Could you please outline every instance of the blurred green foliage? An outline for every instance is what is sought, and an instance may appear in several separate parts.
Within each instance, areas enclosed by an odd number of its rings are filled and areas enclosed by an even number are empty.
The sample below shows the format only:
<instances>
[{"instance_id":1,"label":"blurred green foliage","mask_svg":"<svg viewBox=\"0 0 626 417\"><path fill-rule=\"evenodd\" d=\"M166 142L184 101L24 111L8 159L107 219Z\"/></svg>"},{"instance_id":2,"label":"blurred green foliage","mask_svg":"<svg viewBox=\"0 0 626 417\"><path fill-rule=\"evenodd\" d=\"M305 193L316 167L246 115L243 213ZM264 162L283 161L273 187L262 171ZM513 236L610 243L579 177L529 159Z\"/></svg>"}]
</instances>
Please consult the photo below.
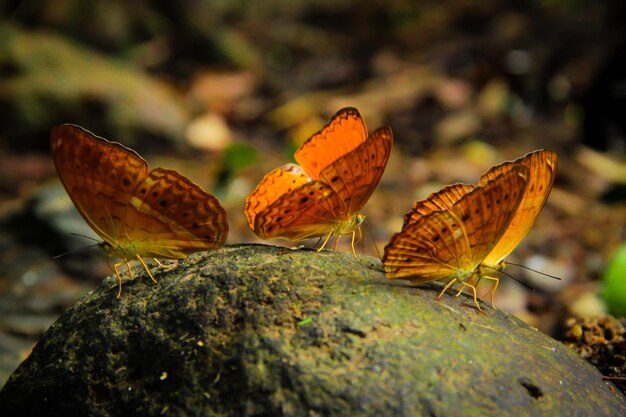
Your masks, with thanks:
<instances>
[{"instance_id":1,"label":"blurred green foliage","mask_svg":"<svg viewBox=\"0 0 626 417\"><path fill-rule=\"evenodd\" d=\"M237 143L237 142L228 146L222 154L221 167L217 175L215 193L219 195L223 193L228 184L232 181L233 176L237 173L258 161L258 152L255 147L245 143Z\"/></svg>"},{"instance_id":2,"label":"blurred green foliage","mask_svg":"<svg viewBox=\"0 0 626 417\"><path fill-rule=\"evenodd\" d=\"M607 267L603 276L603 286L602 295L608 308L610 314L616 317L626 317L626 244L622 244L613 255Z\"/></svg>"},{"instance_id":3,"label":"blurred green foliage","mask_svg":"<svg viewBox=\"0 0 626 417\"><path fill-rule=\"evenodd\" d=\"M223 156L223 166L226 171L231 172L236 172L249 166L258 161L258 152L255 147L252 146L245 143L233 143L225 149Z\"/></svg>"}]
</instances>

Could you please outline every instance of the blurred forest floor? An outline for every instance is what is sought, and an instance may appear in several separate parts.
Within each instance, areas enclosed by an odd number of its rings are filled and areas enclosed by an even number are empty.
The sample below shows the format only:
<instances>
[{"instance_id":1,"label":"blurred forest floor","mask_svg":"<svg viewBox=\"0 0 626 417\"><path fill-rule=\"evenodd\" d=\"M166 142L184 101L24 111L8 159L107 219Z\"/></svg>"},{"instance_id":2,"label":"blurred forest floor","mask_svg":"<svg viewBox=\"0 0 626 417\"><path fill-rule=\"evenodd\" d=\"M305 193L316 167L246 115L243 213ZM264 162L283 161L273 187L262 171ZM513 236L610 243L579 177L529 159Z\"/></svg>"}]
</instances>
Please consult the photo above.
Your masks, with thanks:
<instances>
[{"instance_id":1,"label":"blurred forest floor","mask_svg":"<svg viewBox=\"0 0 626 417\"><path fill-rule=\"evenodd\" d=\"M56 175L48 149L51 126L69 121L137 150L152 165L176 169L219 198L229 214L230 232L227 243L259 242L246 225L242 210L245 197L268 171L292 160L296 147L345 105L358 108L372 130L386 123L394 130L395 146L384 177L364 210L373 238L366 234L363 252L376 256L396 231L413 202L455 181L474 183L487 168L539 148L552 148L560 157L554 189L533 230L508 259L562 278L560 282L511 266L506 272L532 286L531 292L513 280L503 278L495 302L502 309L557 337L570 316L591 317L604 313L599 280L611 255L626 239L626 28L626 6L619 1L587 2L559 0L526 2L502 1L357 2L353 0L249 2L147 2L55 0L46 2L0 0L0 361L0 386L59 314L111 273L104 255L95 249L79 251L93 243L70 233L95 236L74 209ZM50 258L68 250L78 251L57 260ZM293 246L289 241L270 242Z\"/></svg>"}]
</instances>

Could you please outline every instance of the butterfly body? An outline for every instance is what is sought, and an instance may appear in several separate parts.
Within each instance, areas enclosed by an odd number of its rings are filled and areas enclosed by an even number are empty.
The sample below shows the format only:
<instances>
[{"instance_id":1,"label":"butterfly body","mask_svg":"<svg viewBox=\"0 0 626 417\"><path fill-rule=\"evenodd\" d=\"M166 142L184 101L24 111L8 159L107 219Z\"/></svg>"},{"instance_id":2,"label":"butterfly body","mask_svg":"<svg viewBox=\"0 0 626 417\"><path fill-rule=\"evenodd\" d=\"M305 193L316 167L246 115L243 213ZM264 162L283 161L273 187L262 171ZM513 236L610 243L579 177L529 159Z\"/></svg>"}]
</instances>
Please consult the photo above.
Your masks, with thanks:
<instances>
[{"instance_id":1,"label":"butterfly body","mask_svg":"<svg viewBox=\"0 0 626 417\"><path fill-rule=\"evenodd\" d=\"M79 213L103 241L99 246L106 254L120 257L126 262L138 259L145 267L142 257L180 259L195 251L215 249L224 243L228 230L226 213L217 200L176 171L160 168L149 170L147 163L135 152L115 142L110 142L74 125L61 125L52 129L51 146L55 166L63 184ZM121 281L117 268L121 263L114 266L116 274ZM146 266L147 273L153 278Z\"/></svg>"},{"instance_id":2,"label":"butterfly body","mask_svg":"<svg viewBox=\"0 0 626 417\"><path fill-rule=\"evenodd\" d=\"M527 233L539 214L550 192L556 168L556 156L553 151L543 150L529 153L523 158L494 167L482 176L478 185L456 184L449 186L421 201L416 202L411 212L406 215L402 231L394 235L385 249L383 262L388 278L402 278L421 283L440 280L448 280L439 297L457 281L473 291L475 303L479 310L475 287L482 278L493 280L494 286L491 291L493 306L493 296L499 280L493 274L504 269L507 264L503 260L519 243Z\"/></svg>"},{"instance_id":3,"label":"butterfly body","mask_svg":"<svg viewBox=\"0 0 626 417\"><path fill-rule=\"evenodd\" d=\"M261 239L280 238L295 240L326 236L323 247L331 236L349 234L355 235L365 217L360 211L367 201L381 178L389 157L394 136L389 127L380 128L368 135L365 123L356 109L346 108L336 113L325 127L306 141L295 154L296 164L287 164L272 171L266 175L247 198L244 211L249 226Z\"/></svg>"}]
</instances>

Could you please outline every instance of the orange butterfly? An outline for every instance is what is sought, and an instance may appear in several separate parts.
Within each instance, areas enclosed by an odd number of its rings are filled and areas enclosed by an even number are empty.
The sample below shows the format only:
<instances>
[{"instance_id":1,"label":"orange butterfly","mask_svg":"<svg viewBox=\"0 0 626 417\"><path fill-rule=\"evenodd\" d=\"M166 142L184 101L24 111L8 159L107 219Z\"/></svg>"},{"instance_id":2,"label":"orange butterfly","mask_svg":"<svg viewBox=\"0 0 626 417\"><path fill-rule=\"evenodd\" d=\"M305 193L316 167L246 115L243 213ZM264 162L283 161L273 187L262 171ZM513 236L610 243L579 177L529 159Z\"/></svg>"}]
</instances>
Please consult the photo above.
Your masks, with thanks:
<instances>
[{"instance_id":1,"label":"orange butterfly","mask_svg":"<svg viewBox=\"0 0 626 417\"><path fill-rule=\"evenodd\" d=\"M224 242L228 232L226 213L216 198L208 194L176 171L159 168L150 171L146 161L131 149L99 137L77 126L66 124L53 127L50 140L53 158L57 171L66 190L78 211L90 226L104 241L98 244L107 255L120 257L124 260L113 267L119 282L118 298L121 293L122 280L117 268L126 262L130 277L132 275L129 261L138 260L143 266L152 280L156 282L142 257L152 257L161 265L156 258L181 259L193 252L219 248Z\"/></svg>"},{"instance_id":2,"label":"orange butterfly","mask_svg":"<svg viewBox=\"0 0 626 417\"><path fill-rule=\"evenodd\" d=\"M411 212L406 215L402 231L394 235L386 247L383 262L387 276L391 278L404 278L421 283L449 278L437 300L457 281L462 284L461 292L466 287L471 288L477 308L481 310L476 297L476 286L481 278L493 280L495 284L490 291L492 305L495 309L494 294L499 282L499 278L489 275L505 268L506 262L502 261L524 238L537 218L549 195L556 171L557 155L549 150L538 150L511 162L507 162L492 168L481 177L477 186L458 184L448 186L424 200L415 203Z\"/></svg>"},{"instance_id":3,"label":"orange butterfly","mask_svg":"<svg viewBox=\"0 0 626 417\"><path fill-rule=\"evenodd\" d=\"M336 235L352 234L352 249L354 254L354 243L356 231L366 217L359 212L368 200L383 174L391 151L393 137L391 127L381 127L368 136L364 120L355 108L344 108L336 113L325 127L308 139L295 154L295 159L301 165L287 164L268 173L247 198L244 211L249 226L260 238L267 239L280 237L295 240L327 236L319 250L323 249L331 236Z\"/></svg>"}]
</instances>

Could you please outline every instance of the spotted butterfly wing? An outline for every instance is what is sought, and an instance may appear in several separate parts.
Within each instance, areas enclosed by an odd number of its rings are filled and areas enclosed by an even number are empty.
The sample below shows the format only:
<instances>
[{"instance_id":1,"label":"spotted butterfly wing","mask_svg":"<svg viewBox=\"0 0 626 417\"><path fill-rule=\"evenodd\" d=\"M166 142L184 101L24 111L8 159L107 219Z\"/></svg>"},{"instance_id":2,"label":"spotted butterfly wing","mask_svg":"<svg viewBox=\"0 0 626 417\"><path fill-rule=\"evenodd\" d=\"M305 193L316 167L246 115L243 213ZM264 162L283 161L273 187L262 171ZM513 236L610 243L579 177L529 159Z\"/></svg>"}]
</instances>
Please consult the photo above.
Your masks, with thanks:
<instances>
[{"instance_id":1,"label":"spotted butterfly wing","mask_svg":"<svg viewBox=\"0 0 626 417\"><path fill-rule=\"evenodd\" d=\"M339 218L348 218L361 210L368 200L381 179L390 156L393 140L392 130L388 127L381 127L373 132L365 141L350 152L341 156L331 163L319 173L319 180L329 186L338 196L341 203Z\"/></svg>"},{"instance_id":2,"label":"spotted butterfly wing","mask_svg":"<svg viewBox=\"0 0 626 417\"><path fill-rule=\"evenodd\" d=\"M217 200L177 172L160 168L149 171L147 164L137 153L117 143L110 142L74 125L62 125L53 128L51 136L51 147L54 162L62 182L78 211L91 227L109 246L112 253L128 260L141 256L163 258L180 258L191 252L216 248L222 245L228 232L226 213Z\"/></svg>"},{"instance_id":3,"label":"spotted butterfly wing","mask_svg":"<svg viewBox=\"0 0 626 417\"><path fill-rule=\"evenodd\" d=\"M336 224L340 223L336 209L342 206L339 196L328 186L324 183L319 181L312 181L304 184L279 198L260 216L256 216L254 230L261 238L268 238L281 237L293 240L300 240L324 235L330 233L334 228L341 227Z\"/></svg>"},{"instance_id":4,"label":"spotted butterfly wing","mask_svg":"<svg viewBox=\"0 0 626 417\"><path fill-rule=\"evenodd\" d=\"M479 184L483 184L508 171L517 166L523 166L528 168L528 183L520 204L508 228L501 239L484 261L486 265L494 266L515 249L528 233L539 215L549 196L556 173L557 163L557 156L555 152L545 149L532 152L516 160L493 167L480 177Z\"/></svg>"},{"instance_id":5,"label":"spotted butterfly wing","mask_svg":"<svg viewBox=\"0 0 626 417\"><path fill-rule=\"evenodd\" d=\"M312 179L316 180L320 179L320 173L331 163L352 152L358 147L365 142L368 136L365 122L357 109L349 107L340 110L332 116L329 122L320 130L303 143L294 155L296 161Z\"/></svg>"},{"instance_id":6,"label":"spotted butterfly wing","mask_svg":"<svg viewBox=\"0 0 626 417\"><path fill-rule=\"evenodd\" d=\"M330 234L350 233L360 220L356 216L367 201L380 180L389 157L393 140L391 129L387 127L378 129L368 136L364 122L356 109L347 108L338 112L325 127L304 143L294 156L301 166L291 164L274 170L265 176L246 200L245 212L248 223L253 231L262 238L282 237L294 240Z\"/></svg>"},{"instance_id":7,"label":"spotted butterfly wing","mask_svg":"<svg viewBox=\"0 0 626 417\"><path fill-rule=\"evenodd\" d=\"M424 200L415 202L410 212L405 216L404 220L403 229L409 225L416 222L422 217L435 211L443 210L451 208L455 203L475 188L475 186L458 183L445 187L439 191L430 195Z\"/></svg>"},{"instance_id":8,"label":"spotted butterfly wing","mask_svg":"<svg viewBox=\"0 0 626 417\"><path fill-rule=\"evenodd\" d=\"M522 199L526 186L528 171L526 167L519 166L473 189L459 199L449 208L430 212L409 224L400 232L394 235L385 249L383 260L385 271L389 278L398 278L402 277L418 282L425 282L457 276L460 280L473 274L504 234Z\"/></svg>"},{"instance_id":9,"label":"spotted butterfly wing","mask_svg":"<svg viewBox=\"0 0 626 417\"><path fill-rule=\"evenodd\" d=\"M263 229L257 229L255 222L258 214L263 212L262 217L267 217L272 218L272 214L269 214L270 207L279 199L284 195L292 192L296 189L305 184L312 181L308 174L298 165L290 163L275 169L266 174L256 187L252 193L246 198L244 212L248 224L252 226L259 236L263 238L268 238ZM280 211L274 211L273 215L276 216ZM288 214L292 210L288 209L289 211L283 214Z\"/></svg>"}]
</instances>

